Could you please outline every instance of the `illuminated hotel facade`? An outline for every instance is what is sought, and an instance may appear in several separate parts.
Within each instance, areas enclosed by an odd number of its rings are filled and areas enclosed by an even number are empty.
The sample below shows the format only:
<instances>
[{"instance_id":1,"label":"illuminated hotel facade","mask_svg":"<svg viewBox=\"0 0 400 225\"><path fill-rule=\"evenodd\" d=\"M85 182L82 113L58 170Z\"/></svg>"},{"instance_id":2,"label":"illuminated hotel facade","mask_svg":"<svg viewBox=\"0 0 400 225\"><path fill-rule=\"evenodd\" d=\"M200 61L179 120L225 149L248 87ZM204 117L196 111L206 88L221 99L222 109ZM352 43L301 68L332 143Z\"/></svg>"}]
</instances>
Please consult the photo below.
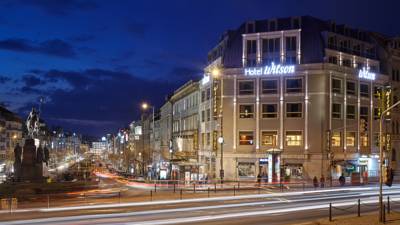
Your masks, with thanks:
<instances>
[{"instance_id":1,"label":"illuminated hotel facade","mask_svg":"<svg viewBox=\"0 0 400 225\"><path fill-rule=\"evenodd\" d=\"M375 34L307 16L297 17L246 22L237 29L226 32L216 47L209 52L208 59L209 63L205 70L205 75L200 85L201 100L199 104L199 115L200 119L199 134L200 139L199 160L204 165L203 172L219 178L222 164L224 179L228 180L245 179L254 179L258 174L266 176L270 182L284 179L310 179L323 176L336 178L342 175L349 176L356 172L363 176L375 177L378 173L379 150L378 146L379 116L383 105L392 103L392 96L385 100L382 96L391 93L385 89L393 80L390 75L393 66L383 56L387 51ZM385 154L394 162L398 156L395 151L397 142L387 137L389 150ZM217 141L219 137L223 137L223 144ZM221 148L223 148L223 159L221 163Z\"/></svg>"}]
</instances>

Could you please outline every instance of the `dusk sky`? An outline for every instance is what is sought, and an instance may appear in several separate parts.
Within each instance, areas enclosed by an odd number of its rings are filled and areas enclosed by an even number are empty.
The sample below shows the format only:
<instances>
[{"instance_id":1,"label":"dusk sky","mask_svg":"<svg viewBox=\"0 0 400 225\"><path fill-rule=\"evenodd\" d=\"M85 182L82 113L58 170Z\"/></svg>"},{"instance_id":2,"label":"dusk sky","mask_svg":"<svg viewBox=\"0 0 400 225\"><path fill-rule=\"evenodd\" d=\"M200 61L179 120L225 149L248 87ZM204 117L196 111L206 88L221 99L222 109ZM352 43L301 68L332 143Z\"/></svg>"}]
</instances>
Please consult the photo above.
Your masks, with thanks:
<instances>
[{"instance_id":1,"label":"dusk sky","mask_svg":"<svg viewBox=\"0 0 400 225\"><path fill-rule=\"evenodd\" d=\"M353 27L380 32L391 36L400 34L400 25L398 15L400 1L368 1L364 0L316 1L249 0L171 1L167 0L153 1L116 0L112 1L54 0L0 0L0 102L21 115L24 119L31 108L38 105L39 96L43 96L45 100L42 117L49 125L60 125L71 131L98 136L108 133L113 133L133 120L138 119L140 114L140 102L146 101L158 107L163 103L165 96L190 79L201 79L202 70L206 64L207 52L215 45L225 30L236 28L246 20L308 15L324 19L331 19L339 23L345 23Z\"/></svg>"}]
</instances>

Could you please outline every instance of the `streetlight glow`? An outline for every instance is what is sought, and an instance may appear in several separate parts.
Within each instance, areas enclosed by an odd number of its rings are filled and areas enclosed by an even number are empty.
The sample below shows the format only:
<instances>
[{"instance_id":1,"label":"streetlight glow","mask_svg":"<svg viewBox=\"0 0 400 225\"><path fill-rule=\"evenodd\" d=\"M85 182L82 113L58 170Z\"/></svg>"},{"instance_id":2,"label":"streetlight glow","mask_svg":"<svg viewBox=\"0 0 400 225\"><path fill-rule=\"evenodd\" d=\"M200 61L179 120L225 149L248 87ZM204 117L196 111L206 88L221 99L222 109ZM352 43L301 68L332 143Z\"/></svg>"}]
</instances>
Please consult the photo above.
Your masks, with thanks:
<instances>
[{"instance_id":1,"label":"streetlight glow","mask_svg":"<svg viewBox=\"0 0 400 225\"><path fill-rule=\"evenodd\" d=\"M220 74L220 70L217 68L213 68L211 72L212 76L215 78L219 77Z\"/></svg>"},{"instance_id":2,"label":"streetlight glow","mask_svg":"<svg viewBox=\"0 0 400 225\"><path fill-rule=\"evenodd\" d=\"M147 110L149 107L148 103L142 103L141 107L142 107L143 110Z\"/></svg>"}]
</instances>

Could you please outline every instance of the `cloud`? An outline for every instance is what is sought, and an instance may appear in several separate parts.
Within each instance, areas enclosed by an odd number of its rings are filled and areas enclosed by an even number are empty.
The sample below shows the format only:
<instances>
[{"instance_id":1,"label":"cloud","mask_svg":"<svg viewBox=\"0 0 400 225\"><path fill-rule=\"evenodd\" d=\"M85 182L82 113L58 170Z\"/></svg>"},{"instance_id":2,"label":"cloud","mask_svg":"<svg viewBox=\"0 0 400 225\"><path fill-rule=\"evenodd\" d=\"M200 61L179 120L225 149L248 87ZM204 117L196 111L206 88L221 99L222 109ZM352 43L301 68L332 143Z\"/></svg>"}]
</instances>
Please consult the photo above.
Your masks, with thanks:
<instances>
[{"instance_id":1,"label":"cloud","mask_svg":"<svg viewBox=\"0 0 400 225\"><path fill-rule=\"evenodd\" d=\"M176 66L177 67L173 67L168 74L168 79L175 80L183 81L192 80L198 80L201 78L201 74L202 72L203 71L188 67Z\"/></svg>"},{"instance_id":2,"label":"cloud","mask_svg":"<svg viewBox=\"0 0 400 225\"><path fill-rule=\"evenodd\" d=\"M88 11L96 9L98 6L96 2L95 1L85 0L19 0L19 2L25 5L30 5L38 8L49 14L54 15L67 15L75 11Z\"/></svg>"},{"instance_id":3,"label":"cloud","mask_svg":"<svg viewBox=\"0 0 400 225\"><path fill-rule=\"evenodd\" d=\"M70 71L58 70L40 71L40 78L46 82L62 83L68 83L71 88L67 89L57 88L53 88L45 90L39 94L46 97L50 101L43 105L43 118L53 118L52 122L57 123L69 129L82 133L86 133L98 136L113 132L119 128L124 126L133 120L139 117L140 113L139 103L145 100L150 102L157 107L163 104L164 97L178 87L181 83L166 82L159 80L150 80L139 78L129 73L112 70L107 70L95 68L81 71ZM31 108L32 105L26 105L26 107L21 109L21 112ZM26 91L33 91L36 89L30 90Z\"/></svg>"},{"instance_id":4,"label":"cloud","mask_svg":"<svg viewBox=\"0 0 400 225\"><path fill-rule=\"evenodd\" d=\"M10 39L0 40L0 49L11 51L28 53L41 54L52 56L67 58L72 58L76 56L74 48L68 43L62 40L58 39L47 40L43 42L36 44L28 40L24 39L14 39Z\"/></svg>"},{"instance_id":5,"label":"cloud","mask_svg":"<svg viewBox=\"0 0 400 225\"><path fill-rule=\"evenodd\" d=\"M4 84L12 80L11 79L11 78L5 76L1 76L0 74L0 84Z\"/></svg>"},{"instance_id":6,"label":"cloud","mask_svg":"<svg viewBox=\"0 0 400 225\"><path fill-rule=\"evenodd\" d=\"M149 25L143 23L137 22L132 22L127 25L127 31L137 37L143 37L147 31Z\"/></svg>"},{"instance_id":7,"label":"cloud","mask_svg":"<svg viewBox=\"0 0 400 225\"><path fill-rule=\"evenodd\" d=\"M40 84L41 84L45 83L39 78L35 76L31 75L26 75L22 77L22 81L24 82L25 86L32 87L36 86Z\"/></svg>"}]
</instances>

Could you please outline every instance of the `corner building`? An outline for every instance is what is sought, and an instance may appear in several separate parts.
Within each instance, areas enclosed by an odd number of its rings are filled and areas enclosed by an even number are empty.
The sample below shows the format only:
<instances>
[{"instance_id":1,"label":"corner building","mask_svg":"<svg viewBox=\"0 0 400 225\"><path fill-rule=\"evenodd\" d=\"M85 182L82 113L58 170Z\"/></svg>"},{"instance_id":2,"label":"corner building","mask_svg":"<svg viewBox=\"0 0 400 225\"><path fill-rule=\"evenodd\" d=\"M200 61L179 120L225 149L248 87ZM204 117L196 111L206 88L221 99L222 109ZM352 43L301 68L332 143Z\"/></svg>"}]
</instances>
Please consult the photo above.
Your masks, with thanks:
<instances>
[{"instance_id":1,"label":"corner building","mask_svg":"<svg viewBox=\"0 0 400 225\"><path fill-rule=\"evenodd\" d=\"M335 179L341 175L349 176L353 173L358 173L362 176L378 177L379 144L378 140L379 124L378 120L383 102L378 94L389 81L388 71L381 67L385 59L379 58L377 52L381 48L371 32L356 29L307 16L245 22L238 29L225 32L217 46L208 53L209 64L205 69L205 75L200 84L200 92L203 97L200 103L200 134L201 140L199 160L209 164L208 173L219 179L221 148L223 148L223 161L224 179L255 179L258 174L265 174L269 182L278 181L282 179L311 179L315 176L319 177L323 175L327 178L331 176ZM216 142L221 135L224 140L223 146ZM327 140L331 133L331 143Z\"/></svg>"}]
</instances>

